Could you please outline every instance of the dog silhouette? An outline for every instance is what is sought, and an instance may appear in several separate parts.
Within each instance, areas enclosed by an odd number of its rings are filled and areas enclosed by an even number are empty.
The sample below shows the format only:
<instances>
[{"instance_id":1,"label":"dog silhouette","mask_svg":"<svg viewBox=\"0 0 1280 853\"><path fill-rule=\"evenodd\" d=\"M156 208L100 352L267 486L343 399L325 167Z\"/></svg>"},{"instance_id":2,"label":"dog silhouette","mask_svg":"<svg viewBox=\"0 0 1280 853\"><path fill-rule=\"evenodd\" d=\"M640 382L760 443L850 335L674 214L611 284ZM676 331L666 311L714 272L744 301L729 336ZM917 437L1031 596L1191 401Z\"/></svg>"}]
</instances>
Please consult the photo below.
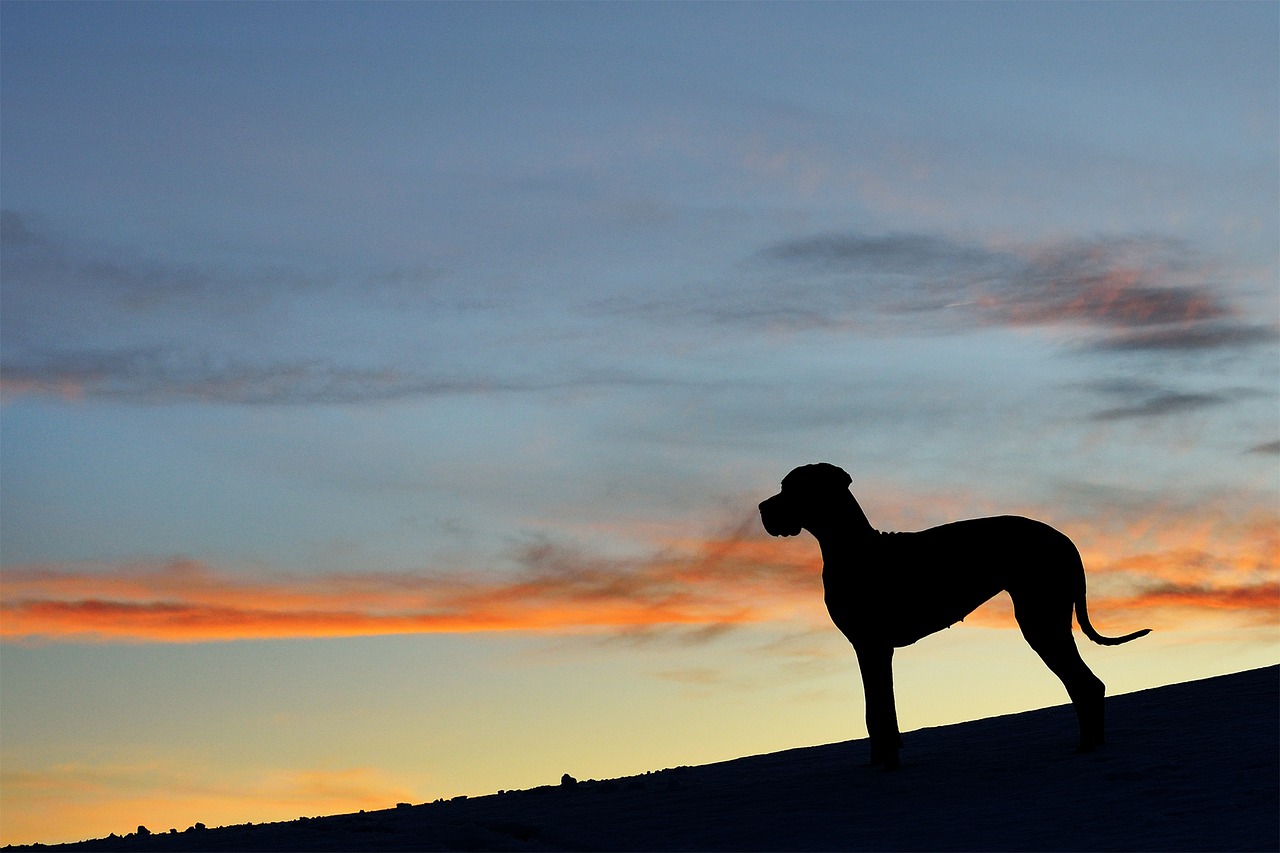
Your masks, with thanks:
<instances>
[{"instance_id":1,"label":"dog silhouette","mask_svg":"<svg viewBox=\"0 0 1280 853\"><path fill-rule=\"evenodd\" d=\"M1087 615L1085 573L1077 548L1065 534L1042 522L1018 516L989 517L956 522L913 533L883 533L873 528L849 489L852 477L836 465L820 463L796 468L782 480L780 492L758 504L763 525L771 536L794 536L807 529L822 547L824 597L831 619L854 647L863 683L872 764L891 769L898 767L901 742L893 693L892 652L955 623L1002 590L1009 591L1016 619L1025 639L1065 686L1079 720L1081 753L1104 744L1104 685L1080 658L1072 632L1072 611L1085 635L1101 645L1119 645L1150 633L1148 628L1117 638L1104 637L1093 628Z\"/></svg>"}]
</instances>

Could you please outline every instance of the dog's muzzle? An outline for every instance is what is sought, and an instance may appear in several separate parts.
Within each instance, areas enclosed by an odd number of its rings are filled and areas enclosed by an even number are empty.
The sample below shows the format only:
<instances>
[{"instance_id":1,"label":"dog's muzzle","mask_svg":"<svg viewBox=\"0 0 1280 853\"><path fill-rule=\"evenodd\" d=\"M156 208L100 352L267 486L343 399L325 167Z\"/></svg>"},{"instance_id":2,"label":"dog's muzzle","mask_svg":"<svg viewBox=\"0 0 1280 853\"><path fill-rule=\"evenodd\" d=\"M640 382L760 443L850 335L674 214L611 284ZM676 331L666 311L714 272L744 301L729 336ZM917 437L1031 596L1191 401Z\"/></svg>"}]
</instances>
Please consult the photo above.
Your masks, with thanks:
<instances>
[{"instance_id":1,"label":"dog's muzzle","mask_svg":"<svg viewBox=\"0 0 1280 853\"><path fill-rule=\"evenodd\" d=\"M759 509L763 526L771 536L794 536L799 534L802 529L800 522L794 515L791 508L784 495L780 493L767 499L759 504Z\"/></svg>"}]
</instances>

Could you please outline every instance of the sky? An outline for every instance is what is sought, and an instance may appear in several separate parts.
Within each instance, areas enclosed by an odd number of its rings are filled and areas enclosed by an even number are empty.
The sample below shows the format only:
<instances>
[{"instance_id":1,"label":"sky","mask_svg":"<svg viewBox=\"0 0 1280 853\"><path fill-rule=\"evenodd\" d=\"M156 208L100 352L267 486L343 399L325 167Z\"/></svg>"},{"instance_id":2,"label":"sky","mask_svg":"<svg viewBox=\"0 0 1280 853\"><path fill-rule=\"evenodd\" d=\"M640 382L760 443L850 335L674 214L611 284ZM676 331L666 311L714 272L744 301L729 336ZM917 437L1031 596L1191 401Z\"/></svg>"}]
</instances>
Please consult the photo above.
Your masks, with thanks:
<instances>
[{"instance_id":1,"label":"sky","mask_svg":"<svg viewBox=\"0 0 1280 853\"><path fill-rule=\"evenodd\" d=\"M868 518L880 530L914 530L967 517L1016 512L1050 522L1078 543L1088 571L1092 622L1104 633L1156 632L1117 649L1076 641L1112 694L1280 661L1280 6L1273 3L1086 4L4 3L0 18L0 843L56 842L130 831L280 820L652 770L865 736L855 656L824 613L816 542L767 537L755 509L792 467L822 460L845 467ZM962 623L896 654L899 718L905 730L1066 702L1065 691L1019 637L1003 594Z\"/></svg>"}]
</instances>

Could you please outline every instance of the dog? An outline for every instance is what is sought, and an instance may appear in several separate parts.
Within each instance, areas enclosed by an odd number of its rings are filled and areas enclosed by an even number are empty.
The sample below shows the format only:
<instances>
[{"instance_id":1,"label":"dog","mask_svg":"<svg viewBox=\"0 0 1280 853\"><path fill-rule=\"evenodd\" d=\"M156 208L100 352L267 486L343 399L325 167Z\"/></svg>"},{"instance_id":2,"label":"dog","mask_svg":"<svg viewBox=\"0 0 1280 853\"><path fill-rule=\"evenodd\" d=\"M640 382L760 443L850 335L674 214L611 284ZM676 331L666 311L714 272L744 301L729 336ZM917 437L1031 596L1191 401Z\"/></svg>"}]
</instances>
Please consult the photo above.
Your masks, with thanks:
<instances>
[{"instance_id":1,"label":"dog","mask_svg":"<svg viewBox=\"0 0 1280 853\"><path fill-rule=\"evenodd\" d=\"M1084 568L1077 548L1065 534L1042 522L1018 516L987 517L956 522L913 533L888 533L875 530L849 489L852 477L836 465L820 463L798 467L783 478L780 492L758 504L763 526L770 535L788 537L807 529L817 540L822 552L824 599L833 622L852 644L861 670L872 764L891 770L899 766L900 737L893 694L892 653L959 621L1002 590L1011 594L1017 623L1028 643L1063 683L1075 709L1080 729L1079 752L1093 751L1104 743L1104 685L1080 658L1071 629L1072 610L1084 634L1099 645L1119 645L1150 633L1147 628L1116 638L1102 636L1092 626L1087 615Z\"/></svg>"}]
</instances>

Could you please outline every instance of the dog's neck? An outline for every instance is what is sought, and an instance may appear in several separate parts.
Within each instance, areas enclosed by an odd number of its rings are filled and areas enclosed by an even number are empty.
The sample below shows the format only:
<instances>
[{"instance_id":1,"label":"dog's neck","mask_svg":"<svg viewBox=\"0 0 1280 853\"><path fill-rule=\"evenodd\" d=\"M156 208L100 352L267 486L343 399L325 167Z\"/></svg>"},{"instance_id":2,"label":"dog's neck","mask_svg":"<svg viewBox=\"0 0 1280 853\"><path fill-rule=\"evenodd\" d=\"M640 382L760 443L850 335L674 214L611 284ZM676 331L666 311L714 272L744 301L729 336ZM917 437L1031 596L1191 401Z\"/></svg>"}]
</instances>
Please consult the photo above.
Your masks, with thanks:
<instances>
[{"instance_id":1,"label":"dog's neck","mask_svg":"<svg viewBox=\"0 0 1280 853\"><path fill-rule=\"evenodd\" d=\"M835 502L830 512L806 525L806 529L819 541L825 565L834 565L842 563L850 556L863 550L868 542L877 538L879 534L872 526L853 495L846 492L844 496Z\"/></svg>"}]
</instances>

